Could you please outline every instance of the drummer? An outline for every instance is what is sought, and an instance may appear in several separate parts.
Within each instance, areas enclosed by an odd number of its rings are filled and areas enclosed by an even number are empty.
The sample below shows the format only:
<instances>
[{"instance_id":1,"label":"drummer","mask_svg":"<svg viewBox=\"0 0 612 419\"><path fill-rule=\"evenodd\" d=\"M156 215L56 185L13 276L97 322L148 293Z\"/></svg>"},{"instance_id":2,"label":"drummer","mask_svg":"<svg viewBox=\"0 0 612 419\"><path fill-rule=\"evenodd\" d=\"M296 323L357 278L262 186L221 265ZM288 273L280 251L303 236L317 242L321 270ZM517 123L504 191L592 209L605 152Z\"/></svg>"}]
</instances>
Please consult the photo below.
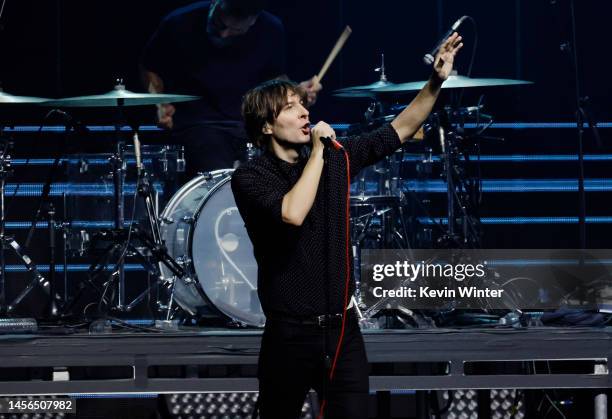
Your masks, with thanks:
<instances>
[{"instance_id":1,"label":"drummer","mask_svg":"<svg viewBox=\"0 0 612 419\"><path fill-rule=\"evenodd\" d=\"M330 148L325 163L323 138L335 139L335 132L327 123L319 122L311 129L304 91L296 84L286 81L275 80L260 85L246 94L242 109L248 134L264 150L262 155L238 168L231 179L236 203L254 247L254 252L258 265L258 293L266 319L259 360L259 399L261 418L298 418L308 389L314 388L319 394L327 418L366 418L368 414L368 366L364 344L354 311L348 308L348 296L354 292L349 248L346 205L348 180L347 165L343 151ZM434 70L428 82L408 107L393 121L372 132L341 143L350 159L350 172L353 176L361 169L391 154L415 134L432 109L444 81L449 77L457 51L462 47L461 38L456 32L444 42L434 62Z\"/></svg>"},{"instance_id":2,"label":"drummer","mask_svg":"<svg viewBox=\"0 0 612 419\"><path fill-rule=\"evenodd\" d=\"M190 177L198 172L224 168L232 168L242 157L245 150L246 136L240 115L241 99L247 90L266 80L285 76L285 38L283 25L278 18L263 10L267 0L213 0L195 3L178 9L166 16L145 47L141 62L145 83L150 93L166 92L198 95L203 97L198 101L173 105L167 104L158 106L158 124L172 131L176 141L186 146L187 170ZM300 84L308 94L308 104L314 103L321 88L315 77Z\"/></svg>"}]
</instances>

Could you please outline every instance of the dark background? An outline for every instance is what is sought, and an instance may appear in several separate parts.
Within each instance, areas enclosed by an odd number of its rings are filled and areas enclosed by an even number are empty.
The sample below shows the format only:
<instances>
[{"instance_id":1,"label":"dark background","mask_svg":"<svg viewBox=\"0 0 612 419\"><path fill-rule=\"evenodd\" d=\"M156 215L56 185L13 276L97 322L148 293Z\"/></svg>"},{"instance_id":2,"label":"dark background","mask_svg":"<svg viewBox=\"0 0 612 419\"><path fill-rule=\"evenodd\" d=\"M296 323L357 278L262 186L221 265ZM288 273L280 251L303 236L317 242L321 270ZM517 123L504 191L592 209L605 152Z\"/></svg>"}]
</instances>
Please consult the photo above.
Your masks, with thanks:
<instances>
[{"instance_id":1,"label":"dark background","mask_svg":"<svg viewBox=\"0 0 612 419\"><path fill-rule=\"evenodd\" d=\"M287 31L289 76L299 81L316 74L343 28L348 24L354 31L352 37L324 80L325 89L317 106L313 109L314 117L334 122L349 122L358 120L366 103L340 101L330 96L333 89L373 82L378 77L373 69L379 66L380 54L385 52L389 79L395 82L417 81L427 77L429 70L421 62L421 58L458 17L465 14L473 16L478 24L479 39L472 76L528 79L537 83L534 87L494 90L487 97L488 110L495 113L498 120L571 120L575 103L574 80L567 56L560 51L559 45L570 38L569 25L569 0L462 0L424 0L420 1L380 0L376 2L363 0L272 0L269 9L283 20ZM117 75L124 78L130 91L143 91L138 72L138 57L145 43L165 14L191 1L147 0L120 1L116 0L7 0L0 27L0 50L2 54L0 77L4 90L13 94L58 97L101 93L110 90ZM609 53L607 49L607 19L612 11L610 2L591 0L576 1L577 38L580 78L584 93L592 97L596 116L602 120L610 118L609 93L612 89L612 80L609 75ZM467 21L462 28L467 42L458 63L459 72L465 75L473 42L474 27ZM153 112L148 112L142 117L153 123ZM476 96L469 93L466 99L475 101ZM16 117L24 119L24 111Z\"/></svg>"},{"instance_id":2,"label":"dark background","mask_svg":"<svg viewBox=\"0 0 612 419\"><path fill-rule=\"evenodd\" d=\"M269 10L283 19L287 35L288 75L299 82L316 74L345 25L350 25L354 33L323 81L324 89L311 113L311 121L322 119L332 123L360 122L368 100L345 101L331 96L333 89L376 82L378 75L373 70L380 65L380 54L385 53L388 78L397 83L427 79L430 70L422 64L422 58L460 15L471 15L478 24L478 43L472 76L526 79L535 82L533 86L466 91L463 104L474 105L485 92L485 111L501 122L573 122L576 103L575 80L569 54L559 47L570 39L570 0L380 0L376 2L363 0L272 0ZM191 1L181 0L7 0L0 22L0 81L6 93L53 98L104 93L112 89L116 77L123 77L129 90L144 91L138 69L139 56L145 44L165 14ZM479 216L514 218L511 223L495 222L483 226L482 248L578 248L578 194L571 190L526 192L491 191L483 195ZM610 1L576 0L578 69L582 95L590 95L594 120L612 122L610 62L608 23L612 10ZM482 155L536 154L545 157L552 154L576 155L577 150L576 129L494 129L487 133L506 140L482 142ZM540 160L533 162L483 162L482 178L508 180L520 186L526 180L575 180L579 172L575 161L555 162ZM609 204L612 184L602 189L587 192L587 216L607 217L609 221L587 223L587 248L609 248L612 234L612 211ZM13 158L53 157L65 138L59 134L29 132L14 135ZM97 198L73 196L78 211L54 198L58 214L66 213L69 219L111 220L111 197ZM112 150L114 134L76 133L70 136L65 155ZM0 121L3 125L40 124L46 108L0 107ZM8 198L8 222L31 220L41 192ZM9 184L42 184L47 178L50 166L20 165L9 178ZM414 206L409 211L411 218L445 217L446 196L440 192L417 198L427 203L428 215ZM466 44L457 61L458 72L465 76L474 43L474 27L467 21L461 30ZM85 124L113 125L114 113L103 110L73 110L73 114ZM597 147L588 131L584 140L587 154L612 156L611 128L601 128L602 147ZM44 228L38 229L30 255L38 265L48 263L47 239ZM610 159L586 162L586 179L608 179ZM96 172L97 179L71 175L68 168L56 177L55 182L97 182L109 186L109 179ZM155 123L154 107L131 109L129 117L149 126ZM12 298L31 277L22 271L7 282L7 294ZM571 217L575 221L524 223L515 217ZM145 144L169 142L165 133L143 133L140 139ZM402 179L419 178L415 162L402 165ZM32 303L34 295L44 298L38 289L23 303L23 313L44 305ZM418 155L436 144L405 147ZM68 263L90 265L90 258L67 258ZM22 244L26 229L9 230ZM133 286L134 295L146 287L146 277ZM8 264L23 268L14 255L9 254ZM74 275L73 286L81 282L86 273ZM428 177L439 180L439 164ZM164 193L162 205L173 194L169 188ZM420 224L411 232L416 236L422 232ZM111 168L100 166L96 169L106 173ZM449 99L443 93L439 106ZM407 104L411 95L398 100ZM423 246L427 238L412 245Z\"/></svg>"}]
</instances>

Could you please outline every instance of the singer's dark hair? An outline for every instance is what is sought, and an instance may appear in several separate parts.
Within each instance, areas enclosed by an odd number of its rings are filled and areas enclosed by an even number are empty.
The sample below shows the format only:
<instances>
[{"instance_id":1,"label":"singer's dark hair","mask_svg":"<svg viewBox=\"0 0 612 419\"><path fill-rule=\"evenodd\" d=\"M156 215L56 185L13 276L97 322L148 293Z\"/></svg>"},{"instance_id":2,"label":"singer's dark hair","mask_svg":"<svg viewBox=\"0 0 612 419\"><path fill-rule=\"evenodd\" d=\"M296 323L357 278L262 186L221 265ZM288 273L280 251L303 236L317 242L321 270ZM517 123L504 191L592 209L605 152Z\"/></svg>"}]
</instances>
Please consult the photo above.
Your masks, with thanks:
<instances>
[{"instance_id":1,"label":"singer's dark hair","mask_svg":"<svg viewBox=\"0 0 612 419\"><path fill-rule=\"evenodd\" d=\"M306 91L296 83L291 81L286 80L274 79L263 83L247 92L243 99L242 106L242 113L248 138L259 148L263 148L267 147L270 141L270 135L267 135L262 132L265 122L273 124L276 119L286 104L289 93L293 93L299 96L306 102Z\"/></svg>"},{"instance_id":2,"label":"singer's dark hair","mask_svg":"<svg viewBox=\"0 0 612 419\"><path fill-rule=\"evenodd\" d=\"M246 18L252 16L258 15L267 5L267 0L220 0L221 2L220 6L224 13L239 18Z\"/></svg>"}]
</instances>

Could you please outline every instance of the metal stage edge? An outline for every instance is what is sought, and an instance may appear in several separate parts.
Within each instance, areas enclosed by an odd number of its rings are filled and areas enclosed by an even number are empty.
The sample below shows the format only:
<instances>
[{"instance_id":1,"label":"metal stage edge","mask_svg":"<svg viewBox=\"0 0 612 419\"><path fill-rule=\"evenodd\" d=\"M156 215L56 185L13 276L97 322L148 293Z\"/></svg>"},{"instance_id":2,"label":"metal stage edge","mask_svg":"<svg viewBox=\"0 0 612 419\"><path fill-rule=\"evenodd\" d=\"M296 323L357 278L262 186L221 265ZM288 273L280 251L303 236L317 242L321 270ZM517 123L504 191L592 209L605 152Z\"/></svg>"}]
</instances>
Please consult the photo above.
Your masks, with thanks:
<instances>
[{"instance_id":1,"label":"metal stage edge","mask_svg":"<svg viewBox=\"0 0 612 419\"><path fill-rule=\"evenodd\" d=\"M257 390L256 368L261 331L255 330L143 333L79 334L64 336L34 335L0 335L0 395L83 394L151 394L205 392L248 392ZM445 366L439 375L407 373L400 368L394 375L370 375L371 391L403 390L577 388L611 388L612 384L608 369L612 346L612 328L532 328L523 330L497 329L449 329L385 331L363 331L369 360L374 372L376 365L419 365L436 364ZM587 361L593 364L592 372L556 374L552 373L472 375L466 371L465 365L479 361L502 365L502 362L515 361L530 363L534 361ZM69 370L75 367L107 368L120 367L133 372L123 378L94 378L79 380L71 379ZM30 371L41 368L53 372L48 378L19 380L7 375L8 371ZM175 371L165 378L154 371L160 367Z\"/></svg>"}]
</instances>

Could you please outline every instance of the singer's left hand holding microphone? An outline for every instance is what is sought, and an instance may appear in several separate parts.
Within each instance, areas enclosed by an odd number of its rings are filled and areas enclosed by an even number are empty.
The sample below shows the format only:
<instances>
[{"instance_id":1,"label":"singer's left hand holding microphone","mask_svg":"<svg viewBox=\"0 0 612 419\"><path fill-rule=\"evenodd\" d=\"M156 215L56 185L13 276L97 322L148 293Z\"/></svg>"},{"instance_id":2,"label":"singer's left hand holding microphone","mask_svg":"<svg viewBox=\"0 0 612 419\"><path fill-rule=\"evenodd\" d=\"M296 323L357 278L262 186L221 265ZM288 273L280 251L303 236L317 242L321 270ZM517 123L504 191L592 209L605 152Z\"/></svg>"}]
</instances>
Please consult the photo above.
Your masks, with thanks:
<instances>
[{"instance_id":1,"label":"singer's left hand holding microphone","mask_svg":"<svg viewBox=\"0 0 612 419\"><path fill-rule=\"evenodd\" d=\"M321 138L326 137L330 138L335 141L336 135L334 130L330 125L320 120L311 130L312 147L313 152L323 151L324 146L322 142L321 143Z\"/></svg>"}]
</instances>

